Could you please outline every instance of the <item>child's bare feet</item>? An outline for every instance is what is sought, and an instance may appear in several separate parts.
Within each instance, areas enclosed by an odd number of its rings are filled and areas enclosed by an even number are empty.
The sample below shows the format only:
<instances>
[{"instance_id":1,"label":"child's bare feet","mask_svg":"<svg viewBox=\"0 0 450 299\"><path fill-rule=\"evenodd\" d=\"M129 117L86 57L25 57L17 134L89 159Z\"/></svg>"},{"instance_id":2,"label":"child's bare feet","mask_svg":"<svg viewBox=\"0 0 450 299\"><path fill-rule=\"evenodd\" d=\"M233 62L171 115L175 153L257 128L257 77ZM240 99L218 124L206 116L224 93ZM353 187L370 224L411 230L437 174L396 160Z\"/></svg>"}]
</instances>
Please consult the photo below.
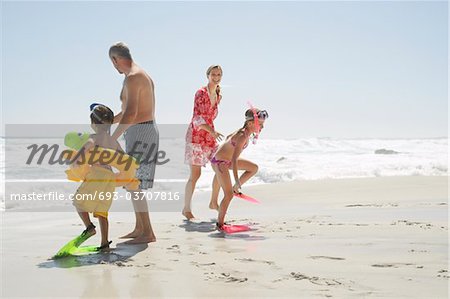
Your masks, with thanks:
<instances>
[{"instance_id":1,"label":"child's bare feet","mask_svg":"<svg viewBox=\"0 0 450 299\"><path fill-rule=\"evenodd\" d=\"M112 242L113 241L109 241L105 243L100 244L102 245L97 248L99 250L97 251L104 252L108 252L110 251L110 247L109 246Z\"/></svg>"},{"instance_id":2,"label":"child's bare feet","mask_svg":"<svg viewBox=\"0 0 450 299\"><path fill-rule=\"evenodd\" d=\"M82 233L80 237L78 237L73 245L76 247L78 247L89 238L94 235L96 234L94 223L93 225L92 222L91 222Z\"/></svg>"},{"instance_id":3,"label":"child's bare feet","mask_svg":"<svg viewBox=\"0 0 450 299\"><path fill-rule=\"evenodd\" d=\"M188 219L186 220L191 220L195 218L191 211L187 211L183 209L182 214L183 215Z\"/></svg>"},{"instance_id":4,"label":"child's bare feet","mask_svg":"<svg viewBox=\"0 0 450 299\"><path fill-rule=\"evenodd\" d=\"M224 227L225 223L219 224L217 221L216 223L216 230L220 231L224 231L223 225Z\"/></svg>"},{"instance_id":5,"label":"child's bare feet","mask_svg":"<svg viewBox=\"0 0 450 299\"><path fill-rule=\"evenodd\" d=\"M82 233L82 235L83 235L89 238L90 237L96 234L95 225L92 223L90 223Z\"/></svg>"}]
</instances>

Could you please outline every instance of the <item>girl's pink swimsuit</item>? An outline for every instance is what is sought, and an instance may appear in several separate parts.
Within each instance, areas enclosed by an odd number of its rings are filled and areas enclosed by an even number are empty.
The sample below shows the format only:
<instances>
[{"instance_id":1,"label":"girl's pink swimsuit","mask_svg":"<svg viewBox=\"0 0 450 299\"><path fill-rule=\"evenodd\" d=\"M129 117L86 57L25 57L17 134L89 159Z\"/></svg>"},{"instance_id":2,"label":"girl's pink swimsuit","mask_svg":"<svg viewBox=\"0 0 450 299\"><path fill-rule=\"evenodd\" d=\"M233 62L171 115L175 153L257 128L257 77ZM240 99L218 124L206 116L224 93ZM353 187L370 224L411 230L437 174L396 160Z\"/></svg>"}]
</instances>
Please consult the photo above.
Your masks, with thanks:
<instances>
[{"instance_id":1,"label":"girl's pink swimsuit","mask_svg":"<svg viewBox=\"0 0 450 299\"><path fill-rule=\"evenodd\" d=\"M230 167L231 165L231 161L229 160L224 160L216 159L215 154L210 161L211 164L221 165L222 164L228 166L226 167ZM234 141L230 138L230 144L234 147L236 146L236 142ZM242 149L245 149L248 145L248 140L247 142Z\"/></svg>"}]
</instances>

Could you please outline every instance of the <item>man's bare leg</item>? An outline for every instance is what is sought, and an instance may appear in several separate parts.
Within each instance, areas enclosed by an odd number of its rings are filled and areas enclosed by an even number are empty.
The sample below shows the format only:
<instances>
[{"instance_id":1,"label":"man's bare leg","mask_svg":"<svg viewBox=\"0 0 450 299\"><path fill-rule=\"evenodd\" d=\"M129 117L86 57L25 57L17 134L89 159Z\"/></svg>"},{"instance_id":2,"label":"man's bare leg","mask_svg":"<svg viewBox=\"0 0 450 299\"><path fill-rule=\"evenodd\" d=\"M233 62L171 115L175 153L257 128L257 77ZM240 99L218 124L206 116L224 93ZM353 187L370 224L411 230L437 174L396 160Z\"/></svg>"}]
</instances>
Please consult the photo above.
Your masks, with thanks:
<instances>
[{"instance_id":1,"label":"man's bare leg","mask_svg":"<svg viewBox=\"0 0 450 299\"><path fill-rule=\"evenodd\" d=\"M135 212L135 227L133 231L125 235L120 237L120 239L135 238L140 235L143 229L142 226L140 218L137 212ZM133 201L133 205L134 207L134 203Z\"/></svg>"},{"instance_id":2,"label":"man's bare leg","mask_svg":"<svg viewBox=\"0 0 450 299\"><path fill-rule=\"evenodd\" d=\"M149 216L148 207L146 199L139 194L140 190L132 191L132 198L138 200L132 200L135 212L136 220L135 230L130 234L134 233L134 239L128 241L124 243L128 244L138 244L154 242L156 241L156 238L152 228Z\"/></svg>"},{"instance_id":3,"label":"man's bare leg","mask_svg":"<svg viewBox=\"0 0 450 299\"><path fill-rule=\"evenodd\" d=\"M219 183L216 175L215 174L213 179L212 186L212 190L211 197L210 201L209 208L215 210L219 211L218 198L220 189L220 185Z\"/></svg>"},{"instance_id":4,"label":"man's bare leg","mask_svg":"<svg viewBox=\"0 0 450 299\"><path fill-rule=\"evenodd\" d=\"M124 243L129 244L138 244L154 242L156 241L156 237L153 231L149 217L149 213L147 212L138 212L140 220L141 224L142 222L143 229L141 234L133 239L126 242Z\"/></svg>"}]
</instances>

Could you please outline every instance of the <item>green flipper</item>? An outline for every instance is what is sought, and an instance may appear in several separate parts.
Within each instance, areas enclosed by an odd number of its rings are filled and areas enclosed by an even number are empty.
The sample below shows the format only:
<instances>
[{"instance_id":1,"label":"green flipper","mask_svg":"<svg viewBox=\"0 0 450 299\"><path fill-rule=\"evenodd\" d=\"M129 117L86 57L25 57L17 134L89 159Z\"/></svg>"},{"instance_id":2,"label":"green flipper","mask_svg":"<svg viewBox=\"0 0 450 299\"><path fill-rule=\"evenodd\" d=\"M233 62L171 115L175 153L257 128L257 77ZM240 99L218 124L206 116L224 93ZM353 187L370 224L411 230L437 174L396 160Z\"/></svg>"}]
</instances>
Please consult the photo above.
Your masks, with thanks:
<instances>
[{"instance_id":1,"label":"green flipper","mask_svg":"<svg viewBox=\"0 0 450 299\"><path fill-rule=\"evenodd\" d=\"M56 254L52 259L56 259L66 257L73 254L74 253L78 250L80 245L86 241L91 236L86 233L83 233L78 236L63 246Z\"/></svg>"},{"instance_id":2,"label":"green flipper","mask_svg":"<svg viewBox=\"0 0 450 299\"><path fill-rule=\"evenodd\" d=\"M94 245L86 245L88 246L83 246L72 248L74 249L70 251L70 254L79 254L88 253L99 252L99 247Z\"/></svg>"}]
</instances>

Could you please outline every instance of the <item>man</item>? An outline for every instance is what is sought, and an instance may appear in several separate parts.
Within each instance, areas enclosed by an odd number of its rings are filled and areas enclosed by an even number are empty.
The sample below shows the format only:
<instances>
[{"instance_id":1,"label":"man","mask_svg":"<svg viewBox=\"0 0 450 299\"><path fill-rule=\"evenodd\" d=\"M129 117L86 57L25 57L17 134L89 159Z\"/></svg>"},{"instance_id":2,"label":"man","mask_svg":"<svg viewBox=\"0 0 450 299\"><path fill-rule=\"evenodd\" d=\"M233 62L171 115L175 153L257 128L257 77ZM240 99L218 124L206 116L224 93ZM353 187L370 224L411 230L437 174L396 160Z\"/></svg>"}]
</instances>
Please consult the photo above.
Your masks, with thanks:
<instances>
[{"instance_id":1,"label":"man","mask_svg":"<svg viewBox=\"0 0 450 299\"><path fill-rule=\"evenodd\" d=\"M114 117L114 123L119 123L112 136L116 140L124 133L127 154L134 156L141 163L135 175L140 181L139 189L135 190L127 190L131 195L136 218L136 224L133 231L121 238L133 238L125 243L136 244L154 242L156 238L152 229L150 221L147 203L144 197L138 192L153 187L154 176L159 140L159 134L158 129L155 123L155 106L154 85L152 80L146 72L134 62L131 56L129 48L124 43L120 42L111 46L109 50L109 56L114 66L120 74L124 74L125 76L120 97L122 104L120 113Z\"/></svg>"}]
</instances>

